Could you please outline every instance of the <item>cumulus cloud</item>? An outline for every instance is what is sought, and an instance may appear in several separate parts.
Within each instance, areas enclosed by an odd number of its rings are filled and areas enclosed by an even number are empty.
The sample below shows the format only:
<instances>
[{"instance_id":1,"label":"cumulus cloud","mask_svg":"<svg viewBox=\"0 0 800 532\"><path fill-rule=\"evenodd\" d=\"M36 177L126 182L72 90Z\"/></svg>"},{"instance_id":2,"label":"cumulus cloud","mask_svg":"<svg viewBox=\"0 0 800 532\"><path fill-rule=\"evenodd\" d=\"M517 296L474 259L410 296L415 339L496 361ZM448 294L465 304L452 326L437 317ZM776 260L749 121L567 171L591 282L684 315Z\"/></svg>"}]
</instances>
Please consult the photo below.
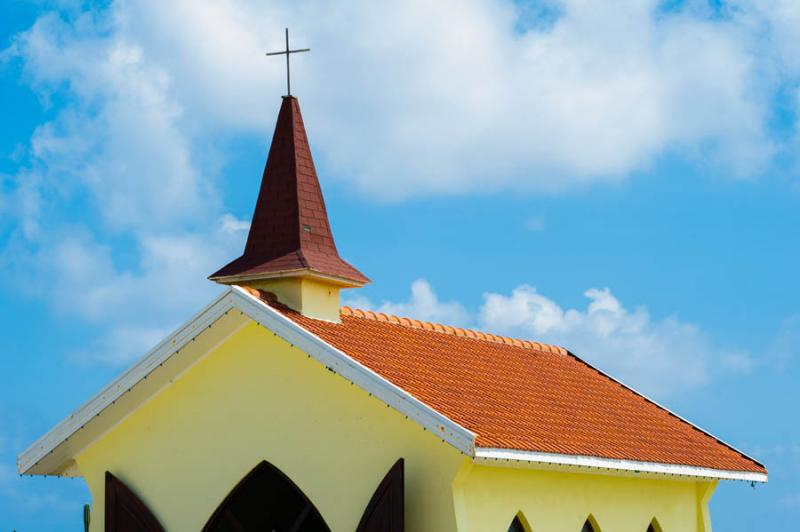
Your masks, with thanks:
<instances>
[{"instance_id":1,"label":"cumulus cloud","mask_svg":"<svg viewBox=\"0 0 800 532\"><path fill-rule=\"evenodd\" d=\"M777 334L770 344L767 350L768 356L768 360L777 370L784 371L789 366L797 363L800 358L800 315L793 315L782 320Z\"/></svg>"},{"instance_id":2,"label":"cumulus cloud","mask_svg":"<svg viewBox=\"0 0 800 532\"><path fill-rule=\"evenodd\" d=\"M509 294L485 293L481 307L471 314L457 301L441 302L427 280L417 280L412 285L412 293L408 301L375 304L363 298L351 300L350 304L394 314L455 325L476 327L489 332L561 345L595 366L628 384L656 397L664 397L700 387L723 374L749 372L752 367L751 356L745 351L725 348L715 344L708 334L697 326L680 320L673 316L654 320L643 306L630 311L607 289L590 289L584 292L590 303L584 308L564 308L529 285L518 286Z\"/></svg>"},{"instance_id":3,"label":"cumulus cloud","mask_svg":"<svg viewBox=\"0 0 800 532\"><path fill-rule=\"evenodd\" d=\"M482 0L378 4L361 2L257 4L235 0L200 4L183 0L169 3L117 1L105 13L86 15L71 25L79 32L66 51L55 49L65 41L58 23L45 18L21 41L33 79L68 79L75 90L96 96L108 83L137 94L130 115L152 108L136 120L171 120L181 112L186 123L206 131L234 130L269 131L276 100L267 96L283 92L282 62L263 57L263 51L281 47L282 26L292 20L297 44L311 45L313 53L294 60L295 88L304 100L315 147L338 175L370 194L390 197L471 192L492 188L565 189L599 181L620 180L669 150L718 162L731 174L748 175L764 169L777 147L767 130L772 95L789 75L800 71L793 54L796 31L787 21L798 15L791 2L734 4L727 16L712 16L693 4L665 11L656 0L595 3L570 0L552 2L554 16L528 11L507 0ZM169 145L182 139L147 137L137 140ZM172 170L181 176L188 161L172 160ZM155 128L169 137L170 126Z\"/></svg>"},{"instance_id":4,"label":"cumulus cloud","mask_svg":"<svg viewBox=\"0 0 800 532\"><path fill-rule=\"evenodd\" d=\"M534 216L524 221L523 226L526 230L533 232L542 232L545 228L545 219L541 216Z\"/></svg>"},{"instance_id":5,"label":"cumulus cloud","mask_svg":"<svg viewBox=\"0 0 800 532\"><path fill-rule=\"evenodd\" d=\"M46 297L55 307L112 329L100 350L124 353L134 337L151 338L189 311L213 289L203 277L240 249L247 223L226 214L217 185L226 162L225 139L239 134L267 136L284 82L282 62L263 57L263 51L282 47L282 27L292 24L294 41L314 51L294 61L294 86L301 97L320 166L368 195L394 199L417 195L479 193L494 189L562 190L623 178L669 152L711 160L744 176L764 168L777 147L767 127L772 97L800 68L795 59L796 29L788 22L798 15L792 2L741 3L724 16L711 16L691 2L666 11L655 0L615 1L603 5L570 0L549 2L546 10L524 9L509 0L477 0L383 4L354 1L286 4L232 0L209 3L117 0L105 7L81 11L80 4L44 15L2 52L2 61L20 61L25 80L54 112L32 135L25 164L4 183L1 209L15 220L16 229L1 258L19 274L14 283L36 285L33 277L70 280L51 284ZM418 284L409 304L418 316L465 320L455 303L443 311L433 292ZM108 304L125 300L124 328L104 311ZM533 231L544 225L534 220L528 224ZM154 306L158 294L171 294Z\"/></svg>"},{"instance_id":6,"label":"cumulus cloud","mask_svg":"<svg viewBox=\"0 0 800 532\"><path fill-rule=\"evenodd\" d=\"M2 258L16 285L29 294L41 297L63 315L101 326L107 333L71 357L75 360L124 363L143 353L218 290L204 278L240 250L249 224L224 211L213 179L214 162L198 144L200 137L191 122L183 119L185 109L174 90L169 73L135 40L116 30L122 22L109 14L83 13L67 23L54 13L41 17L30 30L19 36L5 55L22 59L25 78L45 100L57 96L67 100L52 120L39 126L30 140L28 163L8 180L2 209L16 220L17 229L7 243Z\"/></svg>"},{"instance_id":7,"label":"cumulus cloud","mask_svg":"<svg viewBox=\"0 0 800 532\"><path fill-rule=\"evenodd\" d=\"M456 301L441 301L429 283L422 278L412 282L410 298L403 302L395 302L385 301L378 305L373 304L369 299L355 295L346 300L346 304L358 308L372 309L389 314L412 317L421 320L460 326L470 323L470 317L464 306Z\"/></svg>"},{"instance_id":8,"label":"cumulus cloud","mask_svg":"<svg viewBox=\"0 0 800 532\"><path fill-rule=\"evenodd\" d=\"M479 322L489 330L514 336L522 336L562 345L589 362L630 384L657 396L665 396L704 385L719 372L748 372L753 365L748 352L718 347L707 334L694 324L684 322L673 316L654 320L644 306L629 310L607 289L589 289L584 294L590 302L585 309L570 308L565 309L530 286L523 285L516 288L508 295L486 293L479 314Z\"/></svg>"},{"instance_id":9,"label":"cumulus cloud","mask_svg":"<svg viewBox=\"0 0 800 532\"><path fill-rule=\"evenodd\" d=\"M749 11L749 17L716 18L690 8L664 13L658 1L620 1L598 4L574 1L556 2L558 15L548 26L520 29L521 11L513 2L498 0L411 2L388 5L352 1L335 4L336 17L309 17L310 3L301 2L281 7L229 1L207 5L177 1L166 11L159 2L117 3L118 32L141 47L170 71L176 92L209 122L219 126L263 128L270 109L263 94L282 90L282 65L268 63L253 51L279 47L283 21L295 21L298 43L311 45L313 54L296 60L296 89L305 99L316 146L339 175L370 194L393 197L470 192L492 188L565 189L600 181L618 180L670 149L714 159L732 173L747 175L764 168L775 148L765 128L769 112L768 92L776 81L763 75L764 65L752 22L765 20L761 12ZM263 28L275 28L267 39Z\"/></svg>"},{"instance_id":10,"label":"cumulus cloud","mask_svg":"<svg viewBox=\"0 0 800 532\"><path fill-rule=\"evenodd\" d=\"M139 235L133 243L135 262L126 266L117 265L113 247L98 240L97 236L83 229L64 229L37 240L32 251L14 250L9 269L23 291L43 299L63 316L103 327L107 332L82 350L71 355L72 360L83 363L100 361L117 364L131 361L155 345L180 322L208 301L219 289L205 280L207 275L241 250L248 225L226 215L208 233L190 232Z\"/></svg>"}]
</instances>

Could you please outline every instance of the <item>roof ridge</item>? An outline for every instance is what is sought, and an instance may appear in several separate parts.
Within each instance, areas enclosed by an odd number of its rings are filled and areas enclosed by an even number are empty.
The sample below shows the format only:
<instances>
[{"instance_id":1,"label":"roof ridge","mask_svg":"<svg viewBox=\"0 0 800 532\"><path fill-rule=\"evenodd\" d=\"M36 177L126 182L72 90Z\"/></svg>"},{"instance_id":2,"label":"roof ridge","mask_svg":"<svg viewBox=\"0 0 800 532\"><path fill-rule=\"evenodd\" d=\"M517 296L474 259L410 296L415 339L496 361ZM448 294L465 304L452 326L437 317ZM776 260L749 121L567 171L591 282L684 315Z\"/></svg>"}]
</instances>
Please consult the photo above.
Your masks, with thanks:
<instances>
[{"instance_id":1,"label":"roof ridge","mask_svg":"<svg viewBox=\"0 0 800 532\"><path fill-rule=\"evenodd\" d=\"M554 354L567 355L568 351L560 346L494 334L472 329L463 328L432 322L425 321L368 310L358 309L343 305L340 309L341 315L389 323L415 329L426 330L455 336L531 349Z\"/></svg>"}]
</instances>

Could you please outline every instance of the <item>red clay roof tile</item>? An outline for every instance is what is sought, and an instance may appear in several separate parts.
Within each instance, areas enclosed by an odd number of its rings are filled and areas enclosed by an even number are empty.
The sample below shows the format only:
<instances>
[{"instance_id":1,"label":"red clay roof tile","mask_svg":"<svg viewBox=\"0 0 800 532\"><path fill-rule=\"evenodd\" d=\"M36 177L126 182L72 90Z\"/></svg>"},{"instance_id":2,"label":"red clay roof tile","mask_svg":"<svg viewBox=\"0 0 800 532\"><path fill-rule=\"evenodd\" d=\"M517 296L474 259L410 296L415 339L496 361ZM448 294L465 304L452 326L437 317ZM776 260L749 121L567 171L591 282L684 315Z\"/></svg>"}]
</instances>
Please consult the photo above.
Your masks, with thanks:
<instances>
[{"instance_id":1,"label":"red clay roof tile","mask_svg":"<svg viewBox=\"0 0 800 532\"><path fill-rule=\"evenodd\" d=\"M424 322L345 307L341 308L341 323L333 323L304 316L275 302L274 298L260 292L262 299L304 328L371 369L439 412L477 434L476 446L534 451L704 467L721 470L766 473L765 467L604 374L561 347Z\"/></svg>"}]
</instances>

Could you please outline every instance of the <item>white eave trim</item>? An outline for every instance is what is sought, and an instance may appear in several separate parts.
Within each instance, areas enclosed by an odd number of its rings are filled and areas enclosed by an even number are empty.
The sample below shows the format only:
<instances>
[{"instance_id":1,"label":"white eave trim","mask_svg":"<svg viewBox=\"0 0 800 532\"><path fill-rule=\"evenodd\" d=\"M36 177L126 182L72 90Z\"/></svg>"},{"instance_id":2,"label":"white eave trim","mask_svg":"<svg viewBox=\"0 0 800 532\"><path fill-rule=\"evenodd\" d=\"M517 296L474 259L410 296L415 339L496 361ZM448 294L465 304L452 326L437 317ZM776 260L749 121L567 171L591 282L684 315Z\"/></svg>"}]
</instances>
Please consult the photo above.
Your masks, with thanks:
<instances>
[{"instance_id":1,"label":"white eave trim","mask_svg":"<svg viewBox=\"0 0 800 532\"><path fill-rule=\"evenodd\" d=\"M124 394L184 347L205 329L209 327L231 308L230 290L227 290L170 335L127 370L94 396L32 444L18 456L17 465L20 474L25 474L44 458L78 431L83 429L88 423L116 401Z\"/></svg>"},{"instance_id":2,"label":"white eave trim","mask_svg":"<svg viewBox=\"0 0 800 532\"><path fill-rule=\"evenodd\" d=\"M224 276L217 276L209 277L209 280L232 286L249 282L275 279L290 278L307 278L331 282L336 284L343 288L352 288L364 286L366 282L357 281L349 278L327 274L308 268L299 268L288 270L256 274L239 274Z\"/></svg>"},{"instance_id":3,"label":"white eave trim","mask_svg":"<svg viewBox=\"0 0 800 532\"><path fill-rule=\"evenodd\" d=\"M767 482L768 474L754 472L722 470L703 467L607 458L588 456L551 453L494 448L477 447L475 451L475 462L487 465L498 465L497 462L511 462L534 465L541 464L581 468L587 468L634 473L645 473L705 479L736 480L751 482Z\"/></svg>"}]
</instances>

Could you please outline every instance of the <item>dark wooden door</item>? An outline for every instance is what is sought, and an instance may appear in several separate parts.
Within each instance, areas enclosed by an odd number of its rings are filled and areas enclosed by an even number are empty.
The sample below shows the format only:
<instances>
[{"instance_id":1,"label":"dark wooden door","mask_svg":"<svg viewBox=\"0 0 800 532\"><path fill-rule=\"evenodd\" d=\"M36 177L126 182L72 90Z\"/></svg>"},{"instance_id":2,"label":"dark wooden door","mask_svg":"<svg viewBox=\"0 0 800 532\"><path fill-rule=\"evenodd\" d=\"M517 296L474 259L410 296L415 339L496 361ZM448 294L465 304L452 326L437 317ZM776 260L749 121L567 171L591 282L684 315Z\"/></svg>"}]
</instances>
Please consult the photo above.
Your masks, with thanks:
<instances>
[{"instance_id":1,"label":"dark wooden door","mask_svg":"<svg viewBox=\"0 0 800 532\"><path fill-rule=\"evenodd\" d=\"M165 532L159 522L146 506L123 482L107 471L105 477L105 532Z\"/></svg>"},{"instance_id":2,"label":"dark wooden door","mask_svg":"<svg viewBox=\"0 0 800 532\"><path fill-rule=\"evenodd\" d=\"M239 482L212 515L202 532L234 532L253 531L286 532L331 532L311 501L289 478L273 465L263 461Z\"/></svg>"},{"instance_id":3,"label":"dark wooden door","mask_svg":"<svg viewBox=\"0 0 800 532\"><path fill-rule=\"evenodd\" d=\"M356 532L404 532L404 461L401 457L392 467L383 479L374 493L365 510Z\"/></svg>"}]
</instances>

